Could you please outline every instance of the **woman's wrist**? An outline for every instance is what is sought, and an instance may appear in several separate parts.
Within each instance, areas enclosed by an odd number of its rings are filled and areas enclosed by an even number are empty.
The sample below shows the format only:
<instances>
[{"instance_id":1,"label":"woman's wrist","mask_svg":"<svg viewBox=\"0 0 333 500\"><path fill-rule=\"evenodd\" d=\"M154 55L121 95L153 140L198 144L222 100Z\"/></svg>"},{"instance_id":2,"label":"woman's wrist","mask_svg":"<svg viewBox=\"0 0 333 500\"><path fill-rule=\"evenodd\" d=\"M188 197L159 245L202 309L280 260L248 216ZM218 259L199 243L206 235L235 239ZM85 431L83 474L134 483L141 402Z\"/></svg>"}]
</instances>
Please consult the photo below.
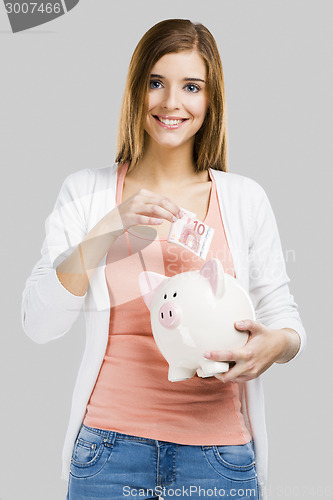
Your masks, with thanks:
<instances>
[{"instance_id":1,"label":"woman's wrist","mask_svg":"<svg viewBox=\"0 0 333 500\"><path fill-rule=\"evenodd\" d=\"M296 355L300 349L301 341L299 334L294 330L290 328L284 328L279 330L283 337L281 352L281 355L274 361L277 363L282 364L292 360Z\"/></svg>"}]
</instances>

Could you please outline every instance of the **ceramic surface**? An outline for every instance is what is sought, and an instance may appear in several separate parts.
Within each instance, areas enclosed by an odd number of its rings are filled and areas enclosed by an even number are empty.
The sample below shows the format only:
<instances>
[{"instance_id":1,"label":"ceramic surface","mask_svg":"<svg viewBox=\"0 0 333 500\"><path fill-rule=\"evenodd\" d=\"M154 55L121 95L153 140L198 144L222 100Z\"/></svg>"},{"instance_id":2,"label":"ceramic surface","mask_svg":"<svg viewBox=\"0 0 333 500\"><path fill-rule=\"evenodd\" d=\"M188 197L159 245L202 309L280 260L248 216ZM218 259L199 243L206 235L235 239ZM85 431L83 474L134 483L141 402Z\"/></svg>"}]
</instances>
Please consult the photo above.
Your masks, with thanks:
<instances>
[{"instance_id":1,"label":"ceramic surface","mask_svg":"<svg viewBox=\"0 0 333 500\"><path fill-rule=\"evenodd\" d=\"M173 382L185 380L192 377L197 373L199 377L209 377L229 370L229 363L214 361L204 358L204 352L208 350L221 350L231 348L237 348L242 346L248 341L248 332L237 330L234 326L234 322L246 319L255 320L255 312L249 296L236 278L224 272L221 262L214 258L205 263L200 270L180 273L171 277L167 277L157 273L146 271L139 274L139 285L143 299L150 311L151 324L153 335L159 349L169 365L168 379Z\"/></svg>"}]
</instances>

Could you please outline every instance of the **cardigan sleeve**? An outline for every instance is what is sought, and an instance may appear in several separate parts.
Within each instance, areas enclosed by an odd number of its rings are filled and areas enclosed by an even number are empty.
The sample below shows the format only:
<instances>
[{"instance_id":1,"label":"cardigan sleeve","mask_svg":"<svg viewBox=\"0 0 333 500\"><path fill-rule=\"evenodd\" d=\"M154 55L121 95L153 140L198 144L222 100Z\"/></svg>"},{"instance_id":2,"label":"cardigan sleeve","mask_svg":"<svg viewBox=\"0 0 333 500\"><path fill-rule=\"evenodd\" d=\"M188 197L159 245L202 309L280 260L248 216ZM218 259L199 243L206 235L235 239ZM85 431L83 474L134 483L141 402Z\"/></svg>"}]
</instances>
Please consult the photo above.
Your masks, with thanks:
<instances>
[{"instance_id":1,"label":"cardigan sleeve","mask_svg":"<svg viewBox=\"0 0 333 500\"><path fill-rule=\"evenodd\" d=\"M287 274L277 223L269 200L264 190L259 184L255 183L256 189L255 195L252 201L252 207L249 211L252 215L250 234L249 257L249 291L256 313L256 319L268 327L275 329L290 328L294 330L299 334L301 342L299 350L292 360L297 358L303 351L306 345L306 333L299 314L297 305L287 283L291 282Z\"/></svg>"},{"instance_id":2,"label":"cardigan sleeve","mask_svg":"<svg viewBox=\"0 0 333 500\"><path fill-rule=\"evenodd\" d=\"M45 237L41 251L41 257L33 268L31 273L26 281L22 296L21 311L21 318L23 329L27 336L35 342L41 344L45 343L60 337L67 333L79 315L87 293L83 296L77 296L68 291L60 282L56 273L56 268L74 249L82 240L87 232L82 191L88 184L90 171L86 169L73 173L66 177L62 185L53 210L50 216L45 221Z\"/></svg>"}]
</instances>

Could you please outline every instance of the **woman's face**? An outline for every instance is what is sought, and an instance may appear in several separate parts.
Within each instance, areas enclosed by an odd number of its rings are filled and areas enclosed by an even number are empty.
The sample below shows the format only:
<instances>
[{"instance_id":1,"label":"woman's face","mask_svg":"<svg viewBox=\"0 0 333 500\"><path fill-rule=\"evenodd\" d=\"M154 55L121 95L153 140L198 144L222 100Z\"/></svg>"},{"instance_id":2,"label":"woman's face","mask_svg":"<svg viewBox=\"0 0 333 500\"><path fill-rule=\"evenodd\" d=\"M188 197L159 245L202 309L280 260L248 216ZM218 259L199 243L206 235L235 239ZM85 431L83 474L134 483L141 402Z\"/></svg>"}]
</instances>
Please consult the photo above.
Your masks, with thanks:
<instances>
[{"instance_id":1,"label":"woman's face","mask_svg":"<svg viewBox=\"0 0 333 500\"><path fill-rule=\"evenodd\" d=\"M196 51L185 51L178 53L170 53L163 56L153 67L151 71L148 93L148 111L144 128L151 138L163 147L177 147L192 139L193 144L196 132L200 129L205 117L208 105L206 86L206 69L204 61ZM168 119L185 120L180 123L168 122L163 124L160 120L164 121Z\"/></svg>"}]
</instances>

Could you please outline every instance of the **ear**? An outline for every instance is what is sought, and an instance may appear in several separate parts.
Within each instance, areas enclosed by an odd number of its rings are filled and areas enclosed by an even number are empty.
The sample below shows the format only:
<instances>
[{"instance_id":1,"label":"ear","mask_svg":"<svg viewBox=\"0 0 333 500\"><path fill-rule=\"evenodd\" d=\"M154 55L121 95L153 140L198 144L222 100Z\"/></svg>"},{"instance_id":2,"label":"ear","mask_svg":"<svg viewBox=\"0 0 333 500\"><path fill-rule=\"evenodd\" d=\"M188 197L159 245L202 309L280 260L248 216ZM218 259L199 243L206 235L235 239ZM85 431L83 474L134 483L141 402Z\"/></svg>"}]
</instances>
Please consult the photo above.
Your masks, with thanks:
<instances>
[{"instance_id":1,"label":"ear","mask_svg":"<svg viewBox=\"0 0 333 500\"><path fill-rule=\"evenodd\" d=\"M223 295L225 291L225 284L224 271L223 267L221 263L218 259L214 258L206 262L200 270L200 274L206 278L207 278L211 286L213 293L217 299L220 299Z\"/></svg>"},{"instance_id":2,"label":"ear","mask_svg":"<svg viewBox=\"0 0 333 500\"><path fill-rule=\"evenodd\" d=\"M154 296L158 287L164 280L169 279L165 276L154 272L148 271L144 271L139 274L138 281L139 279L139 285L142 296L149 310Z\"/></svg>"}]
</instances>

